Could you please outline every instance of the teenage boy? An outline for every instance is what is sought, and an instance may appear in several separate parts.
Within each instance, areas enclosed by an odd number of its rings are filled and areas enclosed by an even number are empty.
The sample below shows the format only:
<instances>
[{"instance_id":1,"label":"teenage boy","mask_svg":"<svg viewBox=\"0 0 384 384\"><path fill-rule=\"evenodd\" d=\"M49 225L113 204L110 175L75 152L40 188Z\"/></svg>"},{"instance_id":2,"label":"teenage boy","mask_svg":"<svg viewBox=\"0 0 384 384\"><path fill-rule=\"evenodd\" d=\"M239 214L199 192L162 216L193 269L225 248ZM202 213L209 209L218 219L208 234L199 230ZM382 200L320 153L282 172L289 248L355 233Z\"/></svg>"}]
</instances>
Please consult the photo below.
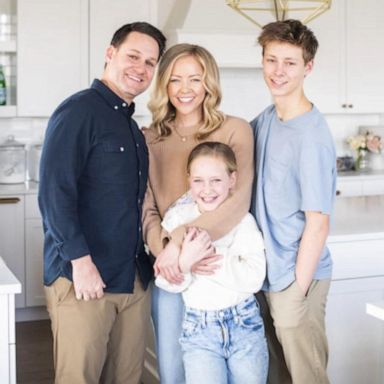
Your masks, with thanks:
<instances>
[{"instance_id":1,"label":"teenage boy","mask_svg":"<svg viewBox=\"0 0 384 384\"><path fill-rule=\"evenodd\" d=\"M144 358L146 327L150 320L150 293L147 287L151 277L152 267L145 252L141 232L141 215L148 174L148 155L144 137L133 118L134 98L149 88L157 64L165 48L165 37L156 27L144 22L125 24L115 32L105 55L105 66L101 80L94 80L90 88L69 97L55 111L49 121L41 160L39 202L43 218L45 236L44 259L44 279L48 311L51 318L54 346L55 384L101 384L114 383L139 384Z\"/></svg>"},{"instance_id":2,"label":"teenage boy","mask_svg":"<svg viewBox=\"0 0 384 384\"><path fill-rule=\"evenodd\" d=\"M325 306L330 283L332 263L329 251L325 244L329 229L329 225L335 193L336 171L336 162L334 144L325 119L304 94L303 85L305 78L313 69L313 61L319 43L312 32L298 20L285 20L271 23L265 26L258 40L263 50L263 68L264 78L275 103L266 109L251 123L255 136L255 160L257 176L252 208L265 239L267 263L267 276L264 289L277 338L281 346L289 374L284 378L273 372L277 378L274 382L271 375L269 382L303 384L318 384L329 383L326 372L328 351L325 329Z\"/></svg>"}]
</instances>

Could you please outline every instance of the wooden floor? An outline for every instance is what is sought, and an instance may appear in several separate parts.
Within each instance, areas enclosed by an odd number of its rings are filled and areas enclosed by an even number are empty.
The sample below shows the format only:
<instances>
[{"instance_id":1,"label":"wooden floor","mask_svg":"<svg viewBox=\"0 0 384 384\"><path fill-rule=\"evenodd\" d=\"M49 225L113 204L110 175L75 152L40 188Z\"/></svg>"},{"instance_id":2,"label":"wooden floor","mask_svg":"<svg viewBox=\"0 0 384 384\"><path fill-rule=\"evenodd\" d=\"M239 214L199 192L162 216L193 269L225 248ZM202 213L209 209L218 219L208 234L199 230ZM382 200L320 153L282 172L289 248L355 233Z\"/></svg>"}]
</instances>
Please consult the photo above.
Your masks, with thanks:
<instances>
[{"instance_id":1,"label":"wooden floor","mask_svg":"<svg viewBox=\"0 0 384 384\"><path fill-rule=\"evenodd\" d=\"M54 376L52 353L52 339L49 319L40 321L20 322L16 323L16 356L17 378L17 384L52 384Z\"/></svg>"}]
</instances>

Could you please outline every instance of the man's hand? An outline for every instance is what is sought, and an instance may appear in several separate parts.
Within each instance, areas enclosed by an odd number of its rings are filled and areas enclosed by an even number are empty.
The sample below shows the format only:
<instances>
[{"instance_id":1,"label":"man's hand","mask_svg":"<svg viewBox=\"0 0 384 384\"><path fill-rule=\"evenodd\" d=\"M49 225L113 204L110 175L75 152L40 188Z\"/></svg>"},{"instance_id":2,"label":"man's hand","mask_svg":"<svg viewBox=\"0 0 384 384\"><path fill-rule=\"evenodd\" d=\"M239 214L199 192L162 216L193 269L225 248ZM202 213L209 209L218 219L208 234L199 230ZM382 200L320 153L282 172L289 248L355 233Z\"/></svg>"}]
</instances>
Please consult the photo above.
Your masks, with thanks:
<instances>
[{"instance_id":1,"label":"man's hand","mask_svg":"<svg viewBox=\"0 0 384 384\"><path fill-rule=\"evenodd\" d=\"M214 256L215 250L213 246L209 235L205 230L201 230L195 227L189 227L183 242L179 261L180 269L184 272L190 272L193 265L202 260L210 256Z\"/></svg>"},{"instance_id":2,"label":"man's hand","mask_svg":"<svg viewBox=\"0 0 384 384\"><path fill-rule=\"evenodd\" d=\"M95 265L92 260L90 255L88 255L71 261L73 271L72 275L75 293L77 299L79 300L84 299L85 301L102 298L104 293L103 289L106 287Z\"/></svg>"},{"instance_id":3,"label":"man's hand","mask_svg":"<svg viewBox=\"0 0 384 384\"><path fill-rule=\"evenodd\" d=\"M155 262L154 267L155 276L161 275L172 284L179 284L183 282L184 277L180 270L179 265L179 256L180 250L178 246L174 242L170 241L165 248L161 251L157 257Z\"/></svg>"}]
</instances>

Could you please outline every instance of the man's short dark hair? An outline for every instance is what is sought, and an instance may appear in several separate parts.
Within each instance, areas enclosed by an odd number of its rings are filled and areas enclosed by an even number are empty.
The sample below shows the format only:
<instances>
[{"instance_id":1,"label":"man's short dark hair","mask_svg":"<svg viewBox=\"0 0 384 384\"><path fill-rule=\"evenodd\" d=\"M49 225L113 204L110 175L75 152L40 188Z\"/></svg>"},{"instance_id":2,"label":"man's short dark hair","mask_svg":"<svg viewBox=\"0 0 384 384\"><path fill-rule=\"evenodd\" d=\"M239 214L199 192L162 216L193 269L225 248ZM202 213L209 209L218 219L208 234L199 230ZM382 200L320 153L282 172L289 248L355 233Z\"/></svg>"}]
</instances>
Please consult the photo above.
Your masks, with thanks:
<instances>
[{"instance_id":1,"label":"man's short dark hair","mask_svg":"<svg viewBox=\"0 0 384 384\"><path fill-rule=\"evenodd\" d=\"M263 49L263 55L266 46L268 43L275 42L288 43L302 48L304 61L306 63L314 59L318 46L318 42L313 32L298 20L288 19L290 20L272 22L264 26L258 40Z\"/></svg>"},{"instance_id":2,"label":"man's short dark hair","mask_svg":"<svg viewBox=\"0 0 384 384\"><path fill-rule=\"evenodd\" d=\"M116 48L118 48L125 40L128 35L132 32L137 32L145 34L155 39L158 44L159 48L159 60L164 52L166 43L166 38L161 31L152 25L146 22L134 22L132 23L126 24L121 27L115 32L113 36L110 44Z\"/></svg>"}]
</instances>

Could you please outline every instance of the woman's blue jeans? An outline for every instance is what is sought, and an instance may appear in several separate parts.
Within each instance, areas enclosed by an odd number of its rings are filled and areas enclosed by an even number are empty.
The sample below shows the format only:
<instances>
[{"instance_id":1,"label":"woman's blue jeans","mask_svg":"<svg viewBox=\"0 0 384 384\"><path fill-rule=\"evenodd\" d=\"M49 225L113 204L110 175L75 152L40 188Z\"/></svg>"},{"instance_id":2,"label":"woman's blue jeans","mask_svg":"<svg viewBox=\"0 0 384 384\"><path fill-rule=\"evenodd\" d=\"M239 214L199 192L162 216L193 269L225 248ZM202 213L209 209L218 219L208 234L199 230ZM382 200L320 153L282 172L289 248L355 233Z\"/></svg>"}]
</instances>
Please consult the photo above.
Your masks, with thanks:
<instances>
[{"instance_id":1,"label":"woman's blue jeans","mask_svg":"<svg viewBox=\"0 0 384 384\"><path fill-rule=\"evenodd\" d=\"M265 384L267 380L268 366L268 351L263 322L260 313L259 306L254 295L238 305L221 310L213 311L205 311L186 308L183 322L182 335L180 341L182 349L187 384Z\"/></svg>"},{"instance_id":2,"label":"woman's blue jeans","mask_svg":"<svg viewBox=\"0 0 384 384\"><path fill-rule=\"evenodd\" d=\"M184 306L181 294L170 293L161 289L154 285L152 292L152 318L155 330L158 369L160 377L161 384L185 384L185 377L181 349L179 341L181 334L184 310Z\"/></svg>"}]
</instances>

